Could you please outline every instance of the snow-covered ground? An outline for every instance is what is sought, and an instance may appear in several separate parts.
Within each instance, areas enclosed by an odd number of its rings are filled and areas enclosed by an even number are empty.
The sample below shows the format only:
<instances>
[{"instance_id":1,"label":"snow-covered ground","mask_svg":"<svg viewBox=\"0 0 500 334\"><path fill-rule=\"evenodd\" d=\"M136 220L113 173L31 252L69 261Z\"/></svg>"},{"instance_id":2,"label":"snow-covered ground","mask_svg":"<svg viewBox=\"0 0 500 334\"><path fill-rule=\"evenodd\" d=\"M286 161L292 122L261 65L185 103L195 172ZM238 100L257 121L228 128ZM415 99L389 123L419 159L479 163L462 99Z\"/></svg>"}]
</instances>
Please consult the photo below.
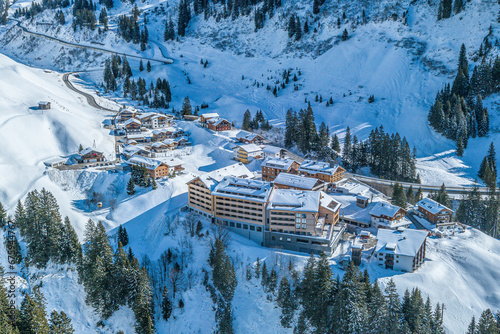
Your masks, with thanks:
<instances>
[{"instance_id":1,"label":"snow-covered ground","mask_svg":"<svg viewBox=\"0 0 500 334\"><path fill-rule=\"evenodd\" d=\"M456 156L454 143L435 133L427 125L427 112L438 89L452 79L461 42L465 44L472 60L491 23L496 34L498 6L496 2L469 1L465 12L446 20L435 22L435 8L426 4L408 5L408 25L393 21L373 22L353 28L352 22L343 23L339 30L334 22L343 9L353 18L356 6L346 7L343 1L326 2L322 11L339 14L323 15L319 22L309 24L320 31L312 38L318 45L329 40L329 47L307 51L303 41L298 50L293 50L277 15L255 34L252 17L203 24L196 17L189 28L200 27L198 34L176 42L162 43L164 15L150 17L149 31L152 42L144 56L161 57L160 48L176 60L172 66L153 64L152 73L138 72L138 61L129 59L135 76L154 82L158 76L171 82L173 105L178 110L184 97L189 96L194 106L207 102L210 107L203 112L216 112L239 125L246 109L261 110L274 125L281 126L287 110L307 107L305 99L311 102L318 123L324 121L341 139L346 126L363 139L376 127L382 125L387 132L398 132L418 149L418 167L422 182L430 184L463 185L471 183L491 140L500 148L497 95L484 100L490 111L491 130L489 137L472 139L462 159ZM75 152L79 145L94 146L110 157L114 151L114 139L101 123L110 114L89 107L83 97L65 88L61 74L27 67L0 54L0 176L0 200L12 214L16 203L30 190L45 187L57 197L63 216L68 215L81 238L87 219L102 220L110 231L122 223L128 229L134 254L139 258L147 254L153 262L169 247L177 247L182 233L165 235L166 222L187 202L186 184L193 176L234 163L227 136L214 134L188 122L178 123L190 136L193 147L192 154L184 157L186 174L158 182L158 190L139 189L134 196L126 196L125 187L130 175L93 170L75 171L47 170L43 164L46 159ZM417 286L435 302L446 303L445 324L448 333L463 333L472 315L478 316L484 308L497 309L500 302L499 276L500 242L473 229L462 234L428 241L427 260L415 273L398 273L364 262L360 269L367 268L373 278L383 283L394 277L400 293ZM257 281L245 282L244 267L258 258L274 263L292 257L300 269L308 256L267 250L234 234L229 251L238 269L238 285L233 303L236 332L289 333L279 326L279 308L266 299ZM122 309L109 319L105 330L95 328L97 318L84 302L83 287L77 283L76 273L51 269L40 273L49 309L63 310L72 318L77 334L92 331L115 332L119 329L132 333L133 317L129 309ZM100 69L107 56L64 47L57 43L25 37L11 24L0 28L2 52L25 64L58 70ZM157 327L160 333L212 333L215 325L211 299L200 283L181 294L186 306L183 311L176 310L168 324L159 320ZM63 27L49 31L35 22L24 22L29 28L85 44L94 39L108 47L124 52L138 53L138 45L125 44L111 32L107 34L72 32L70 21ZM299 90L293 91L293 81L275 97L264 87L278 79L286 68L298 75ZM207 266L208 247L205 240L195 244L192 269L200 271ZM94 211L87 209L84 203L88 189L105 194L104 208ZM82 83L90 93L102 80L102 71L81 73ZM299 1L284 1L284 11L294 8L303 16L312 4ZM401 13L401 4L385 1L367 9L368 16L376 16L378 6L385 6ZM40 100L50 101L53 109L42 112L34 108ZM110 14L113 18L131 6L118 2ZM347 42L333 43L346 27L351 37ZM342 255L337 253L331 260L334 274L343 274L335 263ZM147 0L138 4L143 10L155 6L160 2ZM0 243L0 264L5 265L5 249ZM61 300L59 291L72 291L72 295ZM12 7L29 5L29 1L17 1ZM324 103L313 102L316 94L322 95ZM325 102L331 96L335 105L326 108ZM108 94L120 104L131 102ZM209 61L207 69L200 65L200 58ZM367 97L374 94L376 103L368 104ZM224 35L213 37L214 30L224 31ZM99 97L104 106L116 105ZM111 211L111 197L117 201L116 207ZM48 10L39 20L54 15ZM177 1L170 1L169 14ZM257 162L250 168L259 170Z\"/></svg>"}]
</instances>

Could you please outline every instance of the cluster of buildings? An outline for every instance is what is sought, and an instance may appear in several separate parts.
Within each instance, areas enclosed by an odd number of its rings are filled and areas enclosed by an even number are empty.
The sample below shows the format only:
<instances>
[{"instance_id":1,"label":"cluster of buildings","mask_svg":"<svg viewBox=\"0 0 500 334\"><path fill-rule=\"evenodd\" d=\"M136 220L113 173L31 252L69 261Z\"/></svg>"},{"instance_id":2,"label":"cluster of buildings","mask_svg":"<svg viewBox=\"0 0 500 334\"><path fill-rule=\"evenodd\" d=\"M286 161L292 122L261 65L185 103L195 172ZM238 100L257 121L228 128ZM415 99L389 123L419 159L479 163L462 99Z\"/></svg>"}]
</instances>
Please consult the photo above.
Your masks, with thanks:
<instances>
[{"instance_id":1,"label":"cluster of buildings","mask_svg":"<svg viewBox=\"0 0 500 334\"><path fill-rule=\"evenodd\" d=\"M239 163L197 177L188 183L189 206L191 210L211 219L214 224L221 225L264 246L308 253L331 253L339 241L344 229L338 225L340 204L323 191L307 191L288 188L281 188L274 183L257 179L243 164Z\"/></svg>"},{"instance_id":2,"label":"cluster of buildings","mask_svg":"<svg viewBox=\"0 0 500 334\"><path fill-rule=\"evenodd\" d=\"M174 151L191 147L188 136L181 128L176 126L173 120L173 116L151 112L142 113L133 109L125 109L118 114L115 123L117 131L123 130L125 136L120 141L120 152L126 160L125 166L138 166L146 168L150 177L158 179L180 173L184 171L184 162L175 157ZM179 153L188 154L187 150Z\"/></svg>"}]
</instances>

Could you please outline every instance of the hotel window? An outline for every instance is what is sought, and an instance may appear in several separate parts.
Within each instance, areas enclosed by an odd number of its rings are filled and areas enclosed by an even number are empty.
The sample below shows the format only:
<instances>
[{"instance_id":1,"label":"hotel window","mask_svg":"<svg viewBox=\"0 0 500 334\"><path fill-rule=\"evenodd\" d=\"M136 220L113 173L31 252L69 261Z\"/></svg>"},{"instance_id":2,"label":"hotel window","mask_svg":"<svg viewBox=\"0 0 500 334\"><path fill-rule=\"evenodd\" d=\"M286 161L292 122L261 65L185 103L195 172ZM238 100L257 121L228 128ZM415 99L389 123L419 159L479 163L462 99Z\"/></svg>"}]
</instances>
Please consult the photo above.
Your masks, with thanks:
<instances>
[{"instance_id":1,"label":"hotel window","mask_svg":"<svg viewBox=\"0 0 500 334\"><path fill-rule=\"evenodd\" d=\"M250 229L251 231L255 231L255 226L250 225Z\"/></svg>"},{"instance_id":2,"label":"hotel window","mask_svg":"<svg viewBox=\"0 0 500 334\"><path fill-rule=\"evenodd\" d=\"M248 229L248 225L247 224L243 224L243 229L249 230Z\"/></svg>"},{"instance_id":3,"label":"hotel window","mask_svg":"<svg viewBox=\"0 0 500 334\"><path fill-rule=\"evenodd\" d=\"M306 218L306 214L304 212L302 215L302 218Z\"/></svg>"},{"instance_id":4,"label":"hotel window","mask_svg":"<svg viewBox=\"0 0 500 334\"><path fill-rule=\"evenodd\" d=\"M287 238L287 242L291 242L291 238Z\"/></svg>"},{"instance_id":5,"label":"hotel window","mask_svg":"<svg viewBox=\"0 0 500 334\"><path fill-rule=\"evenodd\" d=\"M230 222L230 227L234 227L235 225L235 223L234 222Z\"/></svg>"},{"instance_id":6,"label":"hotel window","mask_svg":"<svg viewBox=\"0 0 500 334\"><path fill-rule=\"evenodd\" d=\"M262 232L262 228L261 227L257 227L257 232Z\"/></svg>"},{"instance_id":7,"label":"hotel window","mask_svg":"<svg viewBox=\"0 0 500 334\"><path fill-rule=\"evenodd\" d=\"M297 218L300 218L301 216L300 212L299 214L298 212L296 215Z\"/></svg>"},{"instance_id":8,"label":"hotel window","mask_svg":"<svg viewBox=\"0 0 500 334\"><path fill-rule=\"evenodd\" d=\"M304 224L308 221L306 219L302 219L302 223Z\"/></svg>"},{"instance_id":9,"label":"hotel window","mask_svg":"<svg viewBox=\"0 0 500 334\"><path fill-rule=\"evenodd\" d=\"M300 217L299 219L298 217L296 220L296 223L300 223L301 221Z\"/></svg>"},{"instance_id":10,"label":"hotel window","mask_svg":"<svg viewBox=\"0 0 500 334\"><path fill-rule=\"evenodd\" d=\"M306 229L307 227L307 225L306 224L302 224L302 229Z\"/></svg>"},{"instance_id":11,"label":"hotel window","mask_svg":"<svg viewBox=\"0 0 500 334\"><path fill-rule=\"evenodd\" d=\"M296 228L299 229L300 229L301 225L302 224L296 224Z\"/></svg>"}]
</instances>

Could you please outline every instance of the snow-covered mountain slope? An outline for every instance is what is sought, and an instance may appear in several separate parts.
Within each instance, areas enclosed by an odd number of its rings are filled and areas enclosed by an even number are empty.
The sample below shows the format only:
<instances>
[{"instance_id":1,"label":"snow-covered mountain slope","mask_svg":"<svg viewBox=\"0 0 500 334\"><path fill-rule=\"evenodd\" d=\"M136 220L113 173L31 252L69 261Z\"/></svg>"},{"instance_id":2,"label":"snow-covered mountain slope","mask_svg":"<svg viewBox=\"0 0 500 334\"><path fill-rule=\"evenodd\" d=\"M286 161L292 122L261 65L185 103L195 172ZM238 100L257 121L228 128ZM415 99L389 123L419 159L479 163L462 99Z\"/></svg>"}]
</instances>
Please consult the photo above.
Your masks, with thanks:
<instances>
[{"instance_id":1,"label":"snow-covered mountain slope","mask_svg":"<svg viewBox=\"0 0 500 334\"><path fill-rule=\"evenodd\" d=\"M15 62L4 55L0 55L0 103L2 107L0 111L0 173L4 176L0 180L0 200L8 206L12 206L17 200L34 187L36 182L43 176L45 169L43 162L51 158L76 152L80 144L85 147L94 146L105 153L107 159L114 159L114 139L109 134L109 130L104 129L101 124L106 114L89 107L83 97L68 90L62 81L59 73L47 73L39 69L33 69ZM38 110L38 101L49 101L52 106L50 110Z\"/></svg>"},{"instance_id":2,"label":"snow-covered mountain slope","mask_svg":"<svg viewBox=\"0 0 500 334\"><path fill-rule=\"evenodd\" d=\"M484 309L489 308L496 310L500 304L500 291L497 281L500 271L496 265L500 259L500 242L474 229L467 229L464 233L442 238L428 238L425 264L413 273L402 273L379 267L375 261L362 262L360 270L367 269L372 280L378 280L382 287L392 278L396 284L401 296L406 289L420 288L425 297L429 296L433 303L445 303L444 325L447 333L464 333L473 315L478 318ZM234 260L237 270L238 284L233 302L236 333L244 333L252 331L262 333L287 333L276 321L280 310L274 308L274 303L267 301L254 281L249 282L245 281L245 269L247 264L255 262L257 258L264 259L270 263L287 263L291 257L297 268L301 269L307 260L307 256L263 248L252 242L235 234L231 234L232 241L229 247L229 253ZM146 254L153 262L168 248L178 248L184 235L181 228L175 233L169 233L175 209L184 199L174 196L171 200L160 204L127 222L123 225L132 237L130 245L139 259ZM189 320L196 313L198 318L213 326L213 311L209 306L211 302L206 291L195 284L194 288L182 294L187 306L183 312L174 311L175 321L169 321L168 328L162 320L158 324L158 329L164 329L166 333L188 332L210 333L209 325L201 327ZM194 257L190 264L196 268L208 268L206 261L208 254L206 240L192 243ZM337 265L343 254L332 257L331 262L333 274L342 276L344 272ZM341 244L340 249L348 247L348 244Z\"/></svg>"},{"instance_id":3,"label":"snow-covered mountain slope","mask_svg":"<svg viewBox=\"0 0 500 334\"><path fill-rule=\"evenodd\" d=\"M342 0L326 2L317 16L312 16L312 1L285 1L272 18L267 19L263 29L254 32L253 15L217 20L211 18L204 20L201 15L191 18L187 36L179 41L163 42L164 20L177 15L177 1L164 2L153 0L136 3L143 12L147 13L150 42L143 56L162 58L162 51L175 59L174 66L154 65L151 73L137 72L138 62L131 61L135 75L154 82L157 77L166 77L173 88L173 106L178 108L186 95L197 105L207 101L211 109L239 124L247 107L253 112L259 109L275 124L282 124L286 110L306 108L306 98L314 108L317 124L323 121L341 136L348 125L359 138L365 138L376 126L383 125L388 132L398 132L417 148L421 178L426 183L457 185L469 184L473 179L491 140L500 145L497 96L493 96L485 101L490 110L491 131L489 137L471 140L463 158L457 158L454 152L455 144L434 132L427 124L427 113L437 91L454 77L460 44L465 43L472 68L478 59L477 52L490 26L495 40L499 26L496 20L499 7L496 2L473 0L467 3L463 12L448 19L436 21L438 1L425 2L393 1L352 3ZM40 65L69 69L98 66L107 56L96 58L43 39L28 38L10 23L0 38L8 54ZM48 10L34 20L22 22L30 29L82 44L102 43L107 48L135 54L139 53L139 45L125 42L116 35L116 20L119 15L130 11L132 5L116 1L116 6L109 11L110 31L101 34L78 30L75 34L71 26L70 8L66 9L67 23L54 29L38 23L48 21L54 11ZM297 13L302 22L309 21L310 32L297 42L288 38L286 27L290 13ZM273 86L286 68L298 74L298 91L293 90L293 81L275 97L266 88L267 84ZM87 77L95 82L102 83L102 74L96 72ZM342 42L339 38L344 28L349 31L349 40ZM368 17L368 23L360 24L363 9ZM345 11L346 18L337 28L337 20ZM200 65L200 59L209 60L208 69ZM315 95L323 96L323 103L314 102ZM368 104L369 95L375 95L375 103ZM334 102L333 106L325 106L330 96ZM11 10L26 4L18 1ZM51 47L58 52L43 52ZM408 20L401 19L404 11ZM388 19L397 14L398 20ZM257 88L255 82L264 85Z\"/></svg>"}]
</instances>

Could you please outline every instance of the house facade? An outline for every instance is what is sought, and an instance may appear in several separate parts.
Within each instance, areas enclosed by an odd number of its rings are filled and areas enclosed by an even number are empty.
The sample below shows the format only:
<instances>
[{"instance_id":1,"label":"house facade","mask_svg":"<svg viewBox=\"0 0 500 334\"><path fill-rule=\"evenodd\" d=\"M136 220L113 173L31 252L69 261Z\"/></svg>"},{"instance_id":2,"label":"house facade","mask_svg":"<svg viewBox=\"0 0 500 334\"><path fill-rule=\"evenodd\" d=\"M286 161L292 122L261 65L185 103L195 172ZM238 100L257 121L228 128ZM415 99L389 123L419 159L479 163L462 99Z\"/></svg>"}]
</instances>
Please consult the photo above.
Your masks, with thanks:
<instances>
[{"instance_id":1,"label":"house facade","mask_svg":"<svg viewBox=\"0 0 500 334\"><path fill-rule=\"evenodd\" d=\"M140 156L134 156L127 161L129 164L146 168L148 175L152 178L157 179L165 177L169 175L169 169L168 165L158 160L144 157Z\"/></svg>"},{"instance_id":2,"label":"house facade","mask_svg":"<svg viewBox=\"0 0 500 334\"><path fill-rule=\"evenodd\" d=\"M247 164L255 159L261 158L262 154L262 149L258 146L254 144L246 144L248 145L243 145L237 148L235 152L235 160L237 160L243 163Z\"/></svg>"},{"instance_id":3,"label":"house facade","mask_svg":"<svg viewBox=\"0 0 500 334\"><path fill-rule=\"evenodd\" d=\"M205 113L200 115L200 123L207 123L208 120L215 118L219 118L219 114L217 113Z\"/></svg>"},{"instance_id":4,"label":"house facade","mask_svg":"<svg viewBox=\"0 0 500 334\"><path fill-rule=\"evenodd\" d=\"M442 224L446 224L451 222L453 214L453 210L435 201L430 198L425 198L420 200L416 205L419 212L424 216L426 220L436 225Z\"/></svg>"},{"instance_id":5,"label":"house facade","mask_svg":"<svg viewBox=\"0 0 500 334\"><path fill-rule=\"evenodd\" d=\"M407 227L411 224L409 220L404 219L405 217L406 211L398 206L385 202L379 202L369 211L371 218L371 223L373 227L395 229L401 226Z\"/></svg>"},{"instance_id":6,"label":"house facade","mask_svg":"<svg viewBox=\"0 0 500 334\"><path fill-rule=\"evenodd\" d=\"M79 153L79 158L78 156L77 161L80 163L85 163L102 162L106 160L103 153L95 150L91 148L86 148Z\"/></svg>"},{"instance_id":7,"label":"house facade","mask_svg":"<svg viewBox=\"0 0 500 334\"><path fill-rule=\"evenodd\" d=\"M378 265L384 268L407 272L412 272L421 266L424 261L426 254L426 245L427 231L401 228L394 230L379 229L377 233L377 244L374 251L374 259Z\"/></svg>"},{"instance_id":8,"label":"house facade","mask_svg":"<svg viewBox=\"0 0 500 334\"><path fill-rule=\"evenodd\" d=\"M219 118L212 118L207 121L208 130L209 129L213 131L227 131L232 129L232 125L230 122L225 119Z\"/></svg>"}]
</instances>

